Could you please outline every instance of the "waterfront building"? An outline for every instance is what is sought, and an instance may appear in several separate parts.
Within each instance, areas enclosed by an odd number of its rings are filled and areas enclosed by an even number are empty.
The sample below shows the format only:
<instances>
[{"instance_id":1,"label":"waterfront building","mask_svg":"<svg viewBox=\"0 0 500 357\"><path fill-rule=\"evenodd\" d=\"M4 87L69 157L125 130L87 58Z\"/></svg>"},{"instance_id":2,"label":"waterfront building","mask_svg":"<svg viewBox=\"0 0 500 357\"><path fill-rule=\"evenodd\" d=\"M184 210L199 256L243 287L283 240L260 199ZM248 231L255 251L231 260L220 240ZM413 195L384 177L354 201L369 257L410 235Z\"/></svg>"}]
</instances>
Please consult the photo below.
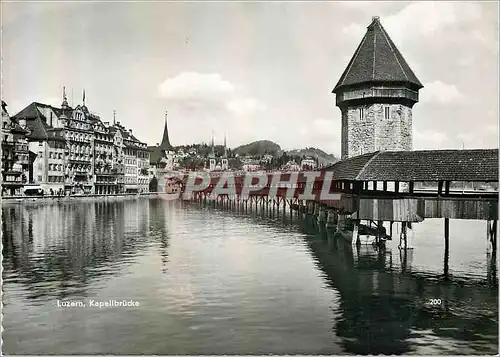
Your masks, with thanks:
<instances>
[{"instance_id":1,"label":"waterfront building","mask_svg":"<svg viewBox=\"0 0 500 357\"><path fill-rule=\"evenodd\" d=\"M18 122L13 118L11 118L8 112L6 103L2 100L2 159L1 163L2 181L2 195L6 194L13 195L20 194L23 186L27 182L29 173L29 161L27 136L28 132L25 121Z\"/></svg>"},{"instance_id":2,"label":"waterfront building","mask_svg":"<svg viewBox=\"0 0 500 357\"><path fill-rule=\"evenodd\" d=\"M38 186L48 194L53 193L60 193L64 190L65 184L65 172L67 167L65 158L66 152L66 142L63 131L59 128L55 128L49 125L58 119L58 113L56 114L55 108L41 103L33 102L13 117L29 130L26 137L27 145L29 149L28 158L28 164L29 170L27 182L28 186Z\"/></svg>"},{"instance_id":3,"label":"waterfront building","mask_svg":"<svg viewBox=\"0 0 500 357\"><path fill-rule=\"evenodd\" d=\"M115 150L115 135L109 127L109 122L103 122L98 118L93 118L92 126L94 133L93 157L94 161L94 192L97 194L113 194L121 192L118 186L118 177L123 175L123 170L120 171L114 164L117 154L117 150Z\"/></svg>"},{"instance_id":4,"label":"waterfront building","mask_svg":"<svg viewBox=\"0 0 500 357\"><path fill-rule=\"evenodd\" d=\"M301 170L309 170L316 169L317 167L317 161L311 158L306 158L301 161L300 166Z\"/></svg>"},{"instance_id":5,"label":"waterfront building","mask_svg":"<svg viewBox=\"0 0 500 357\"><path fill-rule=\"evenodd\" d=\"M41 184L45 191L64 189L65 193L82 194L88 194L93 192L93 129L92 122L99 119L97 115L90 113L85 104L85 92L83 92L82 104L72 108L68 104L64 87L61 108L57 108L43 103L33 102L15 116L20 119L26 119L31 132L29 136L30 149L36 156L33 169L33 182Z\"/></svg>"},{"instance_id":6,"label":"waterfront building","mask_svg":"<svg viewBox=\"0 0 500 357\"><path fill-rule=\"evenodd\" d=\"M119 160L124 164L120 165L123 170L123 189L125 193L144 192L149 191L149 169L150 153L146 144L137 139L133 134L132 129L127 129L118 122L112 127L116 138L116 144L120 146L119 155Z\"/></svg>"},{"instance_id":7,"label":"waterfront building","mask_svg":"<svg viewBox=\"0 0 500 357\"><path fill-rule=\"evenodd\" d=\"M113 126L109 126L109 132L113 139L113 146L114 150L112 158L112 169L115 175L116 185L116 192L118 193L125 192L124 186L125 184L125 159L123 138L122 133L121 126L120 122L116 122L114 118Z\"/></svg>"},{"instance_id":8,"label":"waterfront building","mask_svg":"<svg viewBox=\"0 0 500 357\"><path fill-rule=\"evenodd\" d=\"M29 183L40 185L46 194L63 191L67 194L88 194L92 193L105 194L126 192L125 185L128 179L129 192L148 191L148 174L149 154L146 144L141 142L122 126L118 123L109 126L109 122L103 122L98 114L90 112L85 103L85 90L83 93L82 104L72 108L68 104L64 87L61 109L43 103L33 102L14 116L15 121L25 122L29 133L27 137L31 154L31 169L29 175ZM129 178L125 178L125 162L129 163Z\"/></svg>"},{"instance_id":9,"label":"waterfront building","mask_svg":"<svg viewBox=\"0 0 500 357\"><path fill-rule=\"evenodd\" d=\"M367 28L366 33L344 72L333 90L336 95L336 104L340 109L342 114L341 155L342 160L350 157L377 151L389 151L412 150L412 108L419 98L419 90L424 87L417 78L381 24L379 17L373 17L371 24Z\"/></svg>"}]
</instances>

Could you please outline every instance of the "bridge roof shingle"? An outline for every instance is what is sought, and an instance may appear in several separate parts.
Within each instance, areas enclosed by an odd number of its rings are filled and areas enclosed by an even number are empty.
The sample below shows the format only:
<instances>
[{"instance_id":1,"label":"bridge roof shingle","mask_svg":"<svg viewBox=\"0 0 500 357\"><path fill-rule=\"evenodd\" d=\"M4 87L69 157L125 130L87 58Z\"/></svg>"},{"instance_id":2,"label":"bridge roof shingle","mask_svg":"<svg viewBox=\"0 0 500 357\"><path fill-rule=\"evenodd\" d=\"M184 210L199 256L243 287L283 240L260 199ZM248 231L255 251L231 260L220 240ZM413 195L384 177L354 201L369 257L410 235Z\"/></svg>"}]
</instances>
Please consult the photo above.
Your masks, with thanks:
<instances>
[{"instance_id":1,"label":"bridge roof shingle","mask_svg":"<svg viewBox=\"0 0 500 357\"><path fill-rule=\"evenodd\" d=\"M412 151L394 151L376 152L354 157L340 161L324 169L333 171L333 179L356 181L404 181L408 182L415 181L460 181L493 182L498 181L498 168L499 162L498 149L474 149L470 150L434 150Z\"/></svg>"}]
</instances>

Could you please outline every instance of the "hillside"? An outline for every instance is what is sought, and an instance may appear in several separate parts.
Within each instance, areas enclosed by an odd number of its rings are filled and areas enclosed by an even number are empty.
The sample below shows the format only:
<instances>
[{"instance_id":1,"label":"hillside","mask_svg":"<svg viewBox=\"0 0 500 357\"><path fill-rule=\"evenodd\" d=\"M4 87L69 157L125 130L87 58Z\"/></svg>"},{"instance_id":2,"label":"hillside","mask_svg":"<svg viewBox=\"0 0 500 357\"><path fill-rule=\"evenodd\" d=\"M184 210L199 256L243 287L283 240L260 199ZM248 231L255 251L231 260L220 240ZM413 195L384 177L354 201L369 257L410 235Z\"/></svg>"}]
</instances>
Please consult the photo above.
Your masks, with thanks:
<instances>
[{"instance_id":1,"label":"hillside","mask_svg":"<svg viewBox=\"0 0 500 357\"><path fill-rule=\"evenodd\" d=\"M278 156L281 155L282 151L279 145L271 141L267 140L260 140L248 144L242 145L234 149L233 152L241 156L249 155L254 156L262 156L266 154L270 154L274 156Z\"/></svg>"},{"instance_id":2,"label":"hillside","mask_svg":"<svg viewBox=\"0 0 500 357\"><path fill-rule=\"evenodd\" d=\"M312 147L302 149L296 149L288 151L287 154L291 156L298 156L302 157L303 156L315 158L317 157L320 165L325 165L337 162L339 159L332 154L329 154L320 149Z\"/></svg>"}]
</instances>

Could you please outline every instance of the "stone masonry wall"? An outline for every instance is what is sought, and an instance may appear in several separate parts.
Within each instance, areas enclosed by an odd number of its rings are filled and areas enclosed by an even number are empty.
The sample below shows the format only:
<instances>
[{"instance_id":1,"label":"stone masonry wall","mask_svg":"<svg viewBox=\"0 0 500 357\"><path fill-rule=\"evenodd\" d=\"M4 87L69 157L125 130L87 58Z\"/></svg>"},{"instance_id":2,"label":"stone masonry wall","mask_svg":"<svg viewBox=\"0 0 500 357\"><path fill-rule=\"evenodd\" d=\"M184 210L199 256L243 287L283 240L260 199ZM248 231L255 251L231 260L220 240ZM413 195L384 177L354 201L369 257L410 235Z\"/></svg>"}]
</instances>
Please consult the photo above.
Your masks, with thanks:
<instances>
[{"instance_id":1,"label":"stone masonry wall","mask_svg":"<svg viewBox=\"0 0 500 357\"><path fill-rule=\"evenodd\" d=\"M342 109L342 159L380 150L385 151L412 150L412 109L402 104L377 104L362 106L355 106ZM389 119L385 119L385 107L389 107ZM364 117L360 119L360 108L364 108Z\"/></svg>"}]
</instances>

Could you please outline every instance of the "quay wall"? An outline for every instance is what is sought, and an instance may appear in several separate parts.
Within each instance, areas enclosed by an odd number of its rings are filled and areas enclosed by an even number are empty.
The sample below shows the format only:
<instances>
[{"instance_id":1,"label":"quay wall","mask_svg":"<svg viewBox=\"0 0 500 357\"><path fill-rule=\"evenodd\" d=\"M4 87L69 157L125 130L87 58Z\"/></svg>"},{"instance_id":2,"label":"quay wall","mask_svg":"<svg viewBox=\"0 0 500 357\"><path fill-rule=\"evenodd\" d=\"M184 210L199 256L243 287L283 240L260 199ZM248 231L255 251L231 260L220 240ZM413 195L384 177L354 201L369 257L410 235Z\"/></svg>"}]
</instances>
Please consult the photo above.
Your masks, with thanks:
<instances>
[{"instance_id":1,"label":"quay wall","mask_svg":"<svg viewBox=\"0 0 500 357\"><path fill-rule=\"evenodd\" d=\"M143 193L139 194L135 193L111 194L96 194L77 196L10 196L1 198L1 202L2 206L21 204L43 204L61 202L80 202L103 201L113 201L128 200L159 197L160 196L156 191L151 193Z\"/></svg>"}]
</instances>

